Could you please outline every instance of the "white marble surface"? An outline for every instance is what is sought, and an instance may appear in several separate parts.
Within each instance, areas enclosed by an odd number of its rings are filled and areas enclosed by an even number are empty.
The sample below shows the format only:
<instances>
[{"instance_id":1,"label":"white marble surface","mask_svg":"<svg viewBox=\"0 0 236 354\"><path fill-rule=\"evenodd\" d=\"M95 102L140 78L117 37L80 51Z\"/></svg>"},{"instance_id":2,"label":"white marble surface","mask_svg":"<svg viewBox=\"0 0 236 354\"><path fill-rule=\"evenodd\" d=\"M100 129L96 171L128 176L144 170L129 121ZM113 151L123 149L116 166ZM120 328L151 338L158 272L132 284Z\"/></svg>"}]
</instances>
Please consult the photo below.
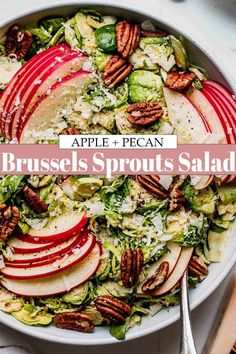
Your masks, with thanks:
<instances>
[{"instance_id":1,"label":"white marble surface","mask_svg":"<svg viewBox=\"0 0 236 354\"><path fill-rule=\"evenodd\" d=\"M148 8L171 20L173 18L180 28L187 30L192 33L210 48L228 70L234 79L236 87L236 12L236 0L135 0L126 0L125 3L135 4L136 6ZM180 324L177 323L161 331L136 340L125 343L119 343L114 345L95 347L81 347L58 345L26 336L4 326L0 324L0 354L26 354L30 353L35 354L74 354L78 353L83 354L159 354L178 354L178 350L180 331ZM207 339L210 330L215 322L215 317L220 305L224 300L230 281L230 275L217 290L200 306L192 312L193 326L193 330L196 342L198 353L203 353L203 348ZM45 3L56 4L60 3L60 0L0 0L0 21L4 20L24 11Z\"/></svg>"}]
</instances>

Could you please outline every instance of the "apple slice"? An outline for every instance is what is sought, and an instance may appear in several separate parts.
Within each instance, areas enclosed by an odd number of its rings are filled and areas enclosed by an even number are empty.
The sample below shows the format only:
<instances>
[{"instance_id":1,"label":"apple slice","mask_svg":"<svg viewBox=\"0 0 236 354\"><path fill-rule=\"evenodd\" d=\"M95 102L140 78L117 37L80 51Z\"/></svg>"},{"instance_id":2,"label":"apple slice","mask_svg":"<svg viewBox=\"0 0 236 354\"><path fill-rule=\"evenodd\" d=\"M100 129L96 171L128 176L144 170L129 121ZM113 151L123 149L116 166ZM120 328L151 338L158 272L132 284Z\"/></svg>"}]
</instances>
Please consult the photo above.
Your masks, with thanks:
<instances>
[{"instance_id":1,"label":"apple slice","mask_svg":"<svg viewBox=\"0 0 236 354\"><path fill-rule=\"evenodd\" d=\"M82 65L87 57L80 52L76 52L71 50L72 51L60 57L56 56L47 66L45 63L44 67L39 68L37 73L28 82L18 94L20 100L20 104L17 108L11 115L9 127L9 133L11 138L15 138L17 134L17 129L23 124L24 120L38 100L39 100L42 95L50 91L51 86L71 73L76 72L81 69Z\"/></svg>"},{"instance_id":2,"label":"apple slice","mask_svg":"<svg viewBox=\"0 0 236 354\"><path fill-rule=\"evenodd\" d=\"M83 237L83 233L82 235L76 235L65 241L51 247L48 247L48 249L35 252L31 253L17 253L13 255L13 262L10 263L26 263L37 262L42 261L46 259L49 259L57 255L61 255L66 253L74 247L78 245L79 243L81 247L81 241Z\"/></svg>"},{"instance_id":3,"label":"apple slice","mask_svg":"<svg viewBox=\"0 0 236 354\"><path fill-rule=\"evenodd\" d=\"M225 99L230 106L231 106L235 113L236 113L236 102L235 97L232 92L231 92L229 88L228 88L222 84L218 83L214 81L207 81L205 84L205 86L210 87L214 90L218 92L221 96L221 97Z\"/></svg>"},{"instance_id":4,"label":"apple slice","mask_svg":"<svg viewBox=\"0 0 236 354\"><path fill-rule=\"evenodd\" d=\"M235 114L234 112L230 113L230 106L225 105L221 102L223 102L222 97L218 96L220 95L214 91L210 89L209 89L205 86L202 90L202 92L209 101L213 106L221 120L222 124L225 128L226 133L230 138L228 142L234 144L236 141L236 132L235 127L236 121L234 118Z\"/></svg>"},{"instance_id":5,"label":"apple slice","mask_svg":"<svg viewBox=\"0 0 236 354\"><path fill-rule=\"evenodd\" d=\"M30 253L35 252L42 251L51 247L55 246L56 243L53 242L41 244L24 241L23 236L21 238L15 237L10 238L10 239L8 242L8 246L12 248L14 253Z\"/></svg>"},{"instance_id":6,"label":"apple slice","mask_svg":"<svg viewBox=\"0 0 236 354\"><path fill-rule=\"evenodd\" d=\"M10 104L12 96L16 94L17 90L16 88L21 78L26 76L26 73L31 72L34 68L35 70L35 57L33 57L21 67L9 82L1 94L0 107L0 127L3 134L4 134L5 119L4 118L6 115L7 109L6 111L7 105L9 105ZM38 56L39 61L44 55L43 52L41 52ZM52 46L51 51L55 51L58 49ZM49 55L51 54L50 52Z\"/></svg>"},{"instance_id":7,"label":"apple slice","mask_svg":"<svg viewBox=\"0 0 236 354\"><path fill-rule=\"evenodd\" d=\"M182 93L168 89L169 88L164 87L163 89L168 111L168 116L173 127L178 137L178 143L182 144L195 143L202 143L200 137L208 136L211 132L208 124L205 119L201 113L190 99Z\"/></svg>"},{"instance_id":8,"label":"apple slice","mask_svg":"<svg viewBox=\"0 0 236 354\"><path fill-rule=\"evenodd\" d=\"M73 73L62 79L62 81L57 83L52 86L50 90L50 94L43 95L39 101L35 105L32 109L30 114L26 118L23 124L19 128L17 138L20 143L35 143L34 131L42 132L50 127L52 123L52 119L59 115L60 111L72 100L75 100L77 96L81 94L83 87L87 81L91 79L91 72L87 71L80 70L79 72Z\"/></svg>"},{"instance_id":9,"label":"apple slice","mask_svg":"<svg viewBox=\"0 0 236 354\"><path fill-rule=\"evenodd\" d=\"M7 266L1 270L2 273L5 277L13 279L29 279L40 278L58 273L71 267L79 262L88 255L93 248L96 242L96 238L93 234L89 234L89 235L85 243L80 247L79 245L75 245L72 251L67 254L62 255L59 259L52 263L41 265L23 268L19 267L15 267Z\"/></svg>"},{"instance_id":10,"label":"apple slice","mask_svg":"<svg viewBox=\"0 0 236 354\"><path fill-rule=\"evenodd\" d=\"M101 248L99 244L97 243L88 255L81 261L77 264L73 266L54 275L46 277L34 279L22 280L15 280L6 278L1 280L1 285L11 292L21 296L33 297L37 297L50 296L63 293L70 290L75 287L83 283L92 277L96 272L100 262Z\"/></svg>"},{"instance_id":11,"label":"apple slice","mask_svg":"<svg viewBox=\"0 0 236 354\"><path fill-rule=\"evenodd\" d=\"M217 135L222 138L219 139L219 143L232 143L233 139L231 135L228 130L228 124L223 118L220 113L218 109L209 99L204 93L204 89L200 90L193 87L191 87L187 90L186 94L202 113L208 123L213 134Z\"/></svg>"},{"instance_id":12,"label":"apple slice","mask_svg":"<svg viewBox=\"0 0 236 354\"><path fill-rule=\"evenodd\" d=\"M62 243L57 244L46 252L45 251L37 252L34 254L23 254L25 255L20 254L14 255L14 261L9 261L5 260L5 265L9 267L20 268L25 268L38 267L47 264L52 263L58 260L61 260L65 255L68 256L72 254L74 249L81 248L87 242L89 233L85 229L82 234L73 237L73 242L71 243L72 240L70 239Z\"/></svg>"},{"instance_id":13,"label":"apple slice","mask_svg":"<svg viewBox=\"0 0 236 354\"><path fill-rule=\"evenodd\" d=\"M221 108L220 111L226 121L228 121L230 128L231 126L232 131L232 135L234 135L234 138L236 142L235 135L236 115L236 110L222 94L214 88L209 85L205 84L204 87L204 91L210 95L213 101L215 101L215 104Z\"/></svg>"},{"instance_id":14,"label":"apple slice","mask_svg":"<svg viewBox=\"0 0 236 354\"><path fill-rule=\"evenodd\" d=\"M54 58L59 57L64 54L71 50L69 46L65 44L61 44L48 49L41 52L35 56L22 66L19 71L15 74L6 87L3 92L1 96L0 105L0 114L1 130L4 135L5 133L5 124L8 119L7 115L12 109L16 108L18 99L18 91L26 81L38 72L38 68L41 68L41 66L49 65L50 61ZM35 76L35 80L38 78Z\"/></svg>"},{"instance_id":15,"label":"apple slice","mask_svg":"<svg viewBox=\"0 0 236 354\"><path fill-rule=\"evenodd\" d=\"M175 266L173 271L169 277L161 287L147 294L154 297L159 296L161 296L169 292L179 281L182 277L184 273L187 268L193 252L193 248L183 248L177 262L176 266Z\"/></svg>"},{"instance_id":16,"label":"apple slice","mask_svg":"<svg viewBox=\"0 0 236 354\"><path fill-rule=\"evenodd\" d=\"M79 233L83 229L86 224L88 219L85 213L78 213L74 212L69 214L63 214L53 219L47 224L48 225L40 230L30 229L28 235L24 236L24 241L35 243L53 242L57 242L66 240L70 238L75 234Z\"/></svg>"},{"instance_id":17,"label":"apple slice","mask_svg":"<svg viewBox=\"0 0 236 354\"><path fill-rule=\"evenodd\" d=\"M182 249L177 243L169 242L168 241L167 245L169 252L156 262L151 265L148 270L148 274L145 280L138 285L137 292L139 294L147 294L142 291L142 287L146 280L155 274L156 270L158 269L162 262L168 262L169 266L168 277L170 277L176 266L181 253Z\"/></svg>"}]
</instances>

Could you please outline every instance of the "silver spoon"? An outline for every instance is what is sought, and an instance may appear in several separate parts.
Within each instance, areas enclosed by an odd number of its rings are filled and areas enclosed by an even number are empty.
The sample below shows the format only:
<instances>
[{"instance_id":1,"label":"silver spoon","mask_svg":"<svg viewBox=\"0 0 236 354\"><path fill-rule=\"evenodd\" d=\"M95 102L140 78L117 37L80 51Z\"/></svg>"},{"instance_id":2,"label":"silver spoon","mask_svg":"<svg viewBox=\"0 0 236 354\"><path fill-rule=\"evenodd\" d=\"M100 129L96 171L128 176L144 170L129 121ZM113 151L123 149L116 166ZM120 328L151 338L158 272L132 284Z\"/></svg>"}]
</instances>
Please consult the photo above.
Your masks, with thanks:
<instances>
[{"instance_id":1,"label":"silver spoon","mask_svg":"<svg viewBox=\"0 0 236 354\"><path fill-rule=\"evenodd\" d=\"M180 347L180 354L197 354L194 341L191 327L190 314L189 304L188 285L188 280L187 271L186 269L183 276L180 284L181 292L180 308L181 312L181 321L182 329Z\"/></svg>"}]
</instances>

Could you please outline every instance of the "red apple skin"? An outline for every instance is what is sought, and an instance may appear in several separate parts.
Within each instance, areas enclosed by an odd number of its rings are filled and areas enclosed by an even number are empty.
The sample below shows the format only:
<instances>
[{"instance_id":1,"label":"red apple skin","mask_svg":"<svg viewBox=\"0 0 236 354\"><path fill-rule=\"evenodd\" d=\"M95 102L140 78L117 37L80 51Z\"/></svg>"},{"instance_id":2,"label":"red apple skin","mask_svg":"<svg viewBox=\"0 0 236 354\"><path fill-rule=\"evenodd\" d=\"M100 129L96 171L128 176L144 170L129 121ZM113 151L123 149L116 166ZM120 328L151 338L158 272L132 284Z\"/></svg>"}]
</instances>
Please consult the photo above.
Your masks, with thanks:
<instances>
[{"instance_id":1,"label":"red apple skin","mask_svg":"<svg viewBox=\"0 0 236 354\"><path fill-rule=\"evenodd\" d=\"M7 284L6 280L4 284L4 281L0 284L9 291L19 296L30 297L45 297L62 294L67 292L69 290L65 289L62 291L52 292L41 294L37 293L33 294L32 292L29 294L25 293L25 291L21 292L17 291L13 291L9 285L7 287ZM96 273L99 267L100 263L99 259L95 268L94 268L89 276L81 282L82 281L80 281L72 286L70 290L84 283L88 280L92 278ZM94 247L98 247L100 251L100 255L98 256L101 256L101 245L97 242ZM32 289L34 288L33 284L32 286L31 285ZM18 283L19 285L19 280Z\"/></svg>"},{"instance_id":2,"label":"red apple skin","mask_svg":"<svg viewBox=\"0 0 236 354\"><path fill-rule=\"evenodd\" d=\"M37 243L54 242L59 242L67 240L75 234L81 232L82 230L85 226L88 220L88 218L85 213L79 223L72 228L64 232L49 236L38 236L40 237L30 235L30 234L24 236L23 240L29 242L33 243Z\"/></svg>"},{"instance_id":3,"label":"red apple skin","mask_svg":"<svg viewBox=\"0 0 236 354\"><path fill-rule=\"evenodd\" d=\"M2 269L1 272L4 276L5 277L10 279L23 280L34 279L47 277L68 269L72 267L82 261L93 249L96 243L96 238L93 234L89 234L92 238L90 247L89 247L85 253L81 255L74 261L70 263L65 266L62 266L53 270L44 273L40 273L32 275L26 275L23 270L22 271L22 275L17 275L11 274L6 272L6 268ZM37 266L32 266L29 268L37 268ZM41 263L39 267L41 271L42 265ZM51 263L45 263L46 266ZM14 268L22 268L20 267L11 267ZM25 268L25 267L21 269L27 269L29 267ZM69 254L70 257L73 253L73 251L72 254Z\"/></svg>"},{"instance_id":4,"label":"red apple skin","mask_svg":"<svg viewBox=\"0 0 236 354\"><path fill-rule=\"evenodd\" d=\"M225 96L224 96L218 91L216 89L209 85L204 85L204 90L209 93L216 102L216 105L220 106L223 112L223 114L228 121L230 126L231 126L234 131L236 130L235 125L236 127L236 112L235 107L232 106Z\"/></svg>"},{"instance_id":5,"label":"red apple skin","mask_svg":"<svg viewBox=\"0 0 236 354\"><path fill-rule=\"evenodd\" d=\"M13 88L17 86L17 82L19 82L22 78L26 76L26 73L31 71L33 66L34 68L35 66L35 57L33 57L20 68L16 74L15 74L6 87L3 91L1 95L0 107L4 112L6 108L6 104L8 104L9 105L12 95L15 95L16 89ZM2 133L4 133L4 128L5 122L1 118L0 125ZM45 55L42 51L37 57L38 60ZM58 48L53 47L53 51L57 49Z\"/></svg>"},{"instance_id":6,"label":"red apple skin","mask_svg":"<svg viewBox=\"0 0 236 354\"><path fill-rule=\"evenodd\" d=\"M50 248L55 246L60 243L52 243L54 242L42 244L36 244L31 242L25 242L25 245L22 247L14 246L14 243L9 242L10 247L12 248L14 253L19 254L23 254L42 251ZM23 243L23 235L20 239L19 237L19 241ZM32 246L33 244L33 247L30 247L30 245ZM27 244L29 244L28 248L27 245ZM18 238L16 237L15 237L16 239Z\"/></svg>"},{"instance_id":7,"label":"red apple skin","mask_svg":"<svg viewBox=\"0 0 236 354\"><path fill-rule=\"evenodd\" d=\"M8 99L6 102L6 106L4 109L5 113L6 111L5 121L3 121L4 127L3 125L3 130L6 137L10 138L10 131L9 126L11 122L12 116L16 110L15 102L21 93L25 88L25 85L33 79L33 77L35 81L40 74L41 70L41 68L49 65L51 61L53 61L54 57L60 54L59 50L56 51L47 53L44 59L43 57L30 68L29 69L26 74L25 77L22 77L22 80L17 81L12 91L12 95Z\"/></svg>"},{"instance_id":8,"label":"red apple skin","mask_svg":"<svg viewBox=\"0 0 236 354\"><path fill-rule=\"evenodd\" d=\"M202 92L204 95L212 105L216 112L221 122L222 128L223 126L224 131L227 141L227 143L232 144L234 144L236 138L235 137L235 131L232 130L233 135L229 133L229 128L232 128L231 123L224 115L222 108L217 101L217 100L213 95L212 93L209 93L209 91L203 88L202 91Z\"/></svg>"},{"instance_id":9,"label":"red apple skin","mask_svg":"<svg viewBox=\"0 0 236 354\"><path fill-rule=\"evenodd\" d=\"M2 108L4 112L10 112L14 107L14 100L17 97L19 90L25 83L34 73L41 65L45 66L45 64L57 56L59 56L69 51L70 47L67 45L61 44L44 51L35 56L22 66L7 85L2 94L0 108ZM1 125L1 129L4 134L6 134L5 130L6 126L5 120L0 115ZM5 117L8 122L10 117Z\"/></svg>"},{"instance_id":10,"label":"red apple skin","mask_svg":"<svg viewBox=\"0 0 236 354\"><path fill-rule=\"evenodd\" d=\"M208 123L213 134L218 134L222 135L222 139L221 139L220 143L230 143L230 137L225 134L225 130L224 123L222 126L222 119L217 113L215 109L212 104L204 94L204 89L199 90L195 88L191 87L187 90L186 95L189 96L192 101L197 105L199 109L202 113Z\"/></svg>"},{"instance_id":11,"label":"red apple skin","mask_svg":"<svg viewBox=\"0 0 236 354\"><path fill-rule=\"evenodd\" d=\"M70 255L73 253L72 250L77 247L81 247L87 242L88 238L88 234L87 230L84 230L82 234L77 237L75 241L66 248L53 253L42 257L40 257L40 253L39 251L39 256L38 258L30 259L26 258L25 261L21 260L15 260L15 258L12 262L6 261L5 260L5 265L8 266L15 268L28 268L41 266L43 265L52 263L64 256L66 254ZM31 255L29 254L25 254L29 256Z\"/></svg>"},{"instance_id":12,"label":"red apple skin","mask_svg":"<svg viewBox=\"0 0 236 354\"><path fill-rule=\"evenodd\" d=\"M236 114L236 99L233 97L235 97L231 91L230 92L229 88L224 85L214 81L207 81L204 86L211 87L211 89L216 90L220 95L220 96L224 98L232 108Z\"/></svg>"},{"instance_id":13,"label":"red apple skin","mask_svg":"<svg viewBox=\"0 0 236 354\"><path fill-rule=\"evenodd\" d=\"M41 96L41 97L34 106L31 111L27 116L24 121L20 126L18 129L17 134L17 138L20 144L21 143L23 142L21 140L23 131L26 125L31 118L31 117L40 106L44 103L43 101L49 97L47 94L45 94ZM56 82L51 88L51 93L56 90L56 89L61 87L61 85L62 85L76 78L77 78L90 75L91 73L90 71L80 70L79 71L72 73L69 75L63 78L61 82Z\"/></svg>"},{"instance_id":14,"label":"red apple skin","mask_svg":"<svg viewBox=\"0 0 236 354\"><path fill-rule=\"evenodd\" d=\"M38 100L56 81L56 77L61 77L61 73L59 74L60 69L62 69L66 64L74 62L74 63L78 62L76 67L80 70L82 64L82 60L87 57L80 52L76 52L71 50L72 51L60 57L62 61L57 61L57 56L53 57L51 62L47 65L41 66L41 70L39 72L35 73L34 78L32 78L21 95L22 107L15 111L11 116L11 120L9 126L9 134L12 139L16 138L18 130L23 123L24 119L33 107ZM37 80L41 80L41 83L36 85ZM49 83L49 80L52 80L52 83ZM67 71L65 75L69 74ZM78 65L79 62L81 65ZM70 67L72 67L72 63Z\"/></svg>"}]
</instances>

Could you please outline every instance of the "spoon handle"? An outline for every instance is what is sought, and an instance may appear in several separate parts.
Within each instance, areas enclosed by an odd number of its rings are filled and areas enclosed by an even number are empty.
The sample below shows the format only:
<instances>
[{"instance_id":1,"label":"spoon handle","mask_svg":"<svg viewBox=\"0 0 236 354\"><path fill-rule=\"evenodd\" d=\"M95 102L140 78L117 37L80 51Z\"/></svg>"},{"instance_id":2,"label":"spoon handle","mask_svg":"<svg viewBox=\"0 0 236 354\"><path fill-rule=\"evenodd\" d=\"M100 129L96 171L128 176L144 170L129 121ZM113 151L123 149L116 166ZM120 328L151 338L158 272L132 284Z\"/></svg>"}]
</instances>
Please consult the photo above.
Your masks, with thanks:
<instances>
[{"instance_id":1,"label":"spoon handle","mask_svg":"<svg viewBox=\"0 0 236 354\"><path fill-rule=\"evenodd\" d=\"M181 318L182 330L180 346L180 354L197 354L196 350L192 333L190 317L189 301L187 277L187 271L186 269L182 278L181 283L181 300L180 304L181 312Z\"/></svg>"}]
</instances>

